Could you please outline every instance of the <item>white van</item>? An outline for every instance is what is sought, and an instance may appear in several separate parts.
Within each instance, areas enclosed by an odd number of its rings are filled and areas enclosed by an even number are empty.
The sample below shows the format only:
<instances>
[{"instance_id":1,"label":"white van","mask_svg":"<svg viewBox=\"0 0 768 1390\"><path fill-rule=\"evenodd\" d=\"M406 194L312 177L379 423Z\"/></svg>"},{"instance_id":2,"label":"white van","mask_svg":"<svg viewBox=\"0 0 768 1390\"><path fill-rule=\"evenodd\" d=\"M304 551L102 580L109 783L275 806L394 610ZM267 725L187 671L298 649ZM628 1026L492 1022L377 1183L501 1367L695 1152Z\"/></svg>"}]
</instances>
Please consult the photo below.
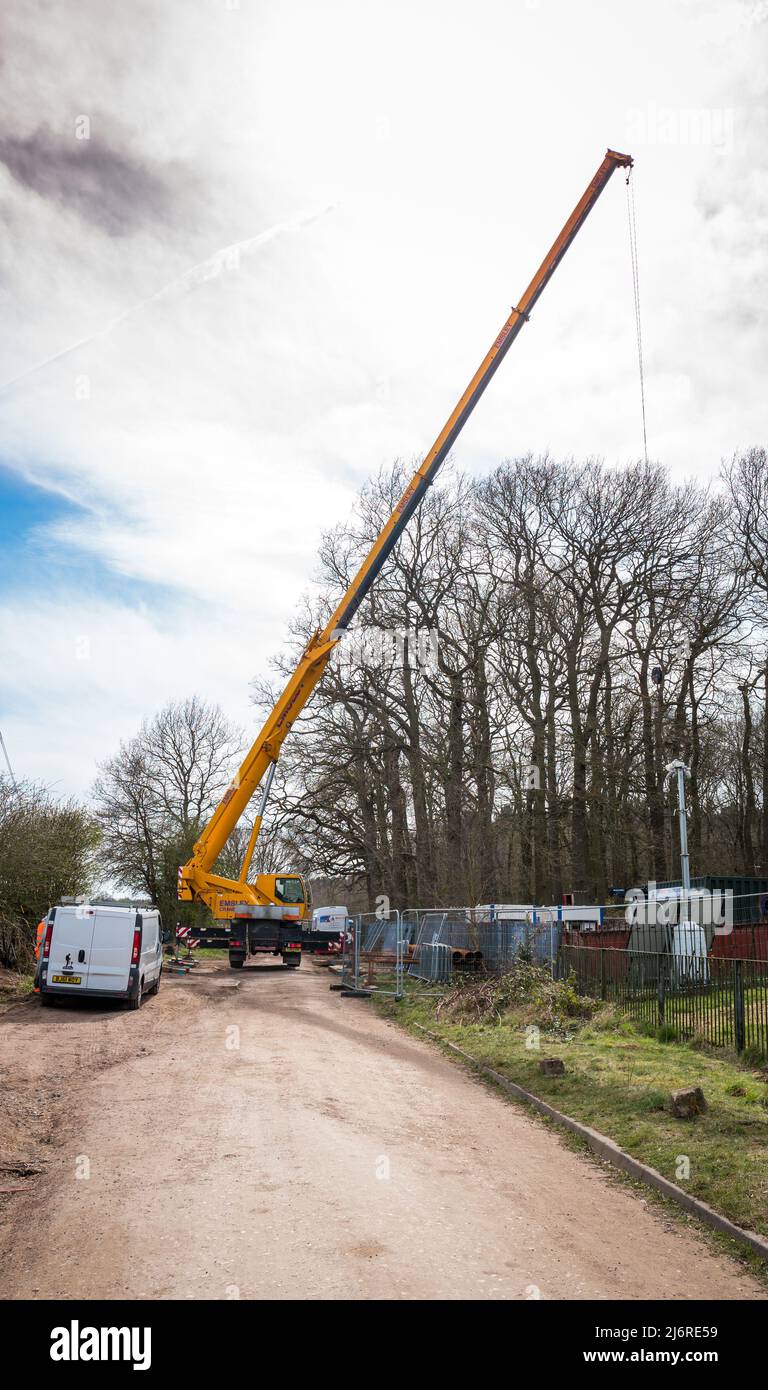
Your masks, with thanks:
<instances>
[{"instance_id":1,"label":"white van","mask_svg":"<svg viewBox=\"0 0 768 1390\"><path fill-rule=\"evenodd\" d=\"M111 905L67 904L50 908L40 953L37 976L42 1005L52 1003L55 997L102 997L126 1000L130 1008L138 1009L145 994L158 992L162 968L162 930L159 912L154 908L140 909Z\"/></svg>"},{"instance_id":2,"label":"white van","mask_svg":"<svg viewBox=\"0 0 768 1390\"><path fill-rule=\"evenodd\" d=\"M336 932L340 933L345 931L348 914L347 906L328 906L330 907L315 908L312 913L311 932Z\"/></svg>"}]
</instances>

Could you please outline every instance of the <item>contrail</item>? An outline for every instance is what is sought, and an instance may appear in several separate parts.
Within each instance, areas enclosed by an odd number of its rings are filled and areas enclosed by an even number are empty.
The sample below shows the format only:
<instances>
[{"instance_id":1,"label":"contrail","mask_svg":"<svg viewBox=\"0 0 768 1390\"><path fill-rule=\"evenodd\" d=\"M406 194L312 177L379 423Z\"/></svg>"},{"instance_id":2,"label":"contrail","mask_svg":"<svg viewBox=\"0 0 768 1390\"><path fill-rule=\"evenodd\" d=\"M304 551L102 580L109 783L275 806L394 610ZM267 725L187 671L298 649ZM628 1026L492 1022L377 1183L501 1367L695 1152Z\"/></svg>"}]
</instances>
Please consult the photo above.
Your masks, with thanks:
<instances>
[{"instance_id":1,"label":"contrail","mask_svg":"<svg viewBox=\"0 0 768 1390\"><path fill-rule=\"evenodd\" d=\"M39 371L103 337L130 317L152 304L172 298L229 270L238 268L241 256L263 246L281 234L305 227L334 211L338 204L331 204L320 210L280 222L255 236L222 248L207 259L194 266L149 296L118 314L103 327L26 369L0 386L1 395Z\"/></svg>"}]
</instances>

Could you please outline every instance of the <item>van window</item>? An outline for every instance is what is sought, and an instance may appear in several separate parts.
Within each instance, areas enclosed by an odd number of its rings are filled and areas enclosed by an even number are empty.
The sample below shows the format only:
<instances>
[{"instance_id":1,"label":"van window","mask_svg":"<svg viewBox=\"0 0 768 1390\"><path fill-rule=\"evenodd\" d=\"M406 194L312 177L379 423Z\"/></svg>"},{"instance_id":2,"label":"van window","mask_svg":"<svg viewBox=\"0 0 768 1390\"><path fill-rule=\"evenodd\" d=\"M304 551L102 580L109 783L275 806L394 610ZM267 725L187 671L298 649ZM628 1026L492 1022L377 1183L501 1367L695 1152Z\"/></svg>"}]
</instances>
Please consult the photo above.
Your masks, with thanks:
<instances>
[{"instance_id":1,"label":"van window","mask_svg":"<svg viewBox=\"0 0 768 1390\"><path fill-rule=\"evenodd\" d=\"M304 902L304 892L302 880L297 877L284 877L275 879L275 895L278 901L288 904L299 904Z\"/></svg>"}]
</instances>

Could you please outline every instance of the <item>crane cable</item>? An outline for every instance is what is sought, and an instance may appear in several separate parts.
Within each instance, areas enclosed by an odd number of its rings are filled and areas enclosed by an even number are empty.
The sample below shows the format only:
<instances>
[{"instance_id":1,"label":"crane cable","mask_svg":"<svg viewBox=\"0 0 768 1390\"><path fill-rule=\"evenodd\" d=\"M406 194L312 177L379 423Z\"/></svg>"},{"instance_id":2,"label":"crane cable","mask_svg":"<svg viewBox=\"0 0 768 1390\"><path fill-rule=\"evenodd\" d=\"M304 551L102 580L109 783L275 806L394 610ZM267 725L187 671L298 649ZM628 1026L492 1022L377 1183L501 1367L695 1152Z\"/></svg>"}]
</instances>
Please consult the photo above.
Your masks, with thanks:
<instances>
[{"instance_id":1,"label":"crane cable","mask_svg":"<svg viewBox=\"0 0 768 1390\"><path fill-rule=\"evenodd\" d=\"M634 184L630 177L631 169L627 174L626 182L627 194L627 206L635 317L635 321L640 387L643 434L644 456L646 467L648 466L648 455L643 354L639 283L637 229Z\"/></svg>"},{"instance_id":2,"label":"crane cable","mask_svg":"<svg viewBox=\"0 0 768 1390\"><path fill-rule=\"evenodd\" d=\"M0 730L0 743L13 787L14 791L18 791L18 785L13 771L4 738Z\"/></svg>"}]
</instances>

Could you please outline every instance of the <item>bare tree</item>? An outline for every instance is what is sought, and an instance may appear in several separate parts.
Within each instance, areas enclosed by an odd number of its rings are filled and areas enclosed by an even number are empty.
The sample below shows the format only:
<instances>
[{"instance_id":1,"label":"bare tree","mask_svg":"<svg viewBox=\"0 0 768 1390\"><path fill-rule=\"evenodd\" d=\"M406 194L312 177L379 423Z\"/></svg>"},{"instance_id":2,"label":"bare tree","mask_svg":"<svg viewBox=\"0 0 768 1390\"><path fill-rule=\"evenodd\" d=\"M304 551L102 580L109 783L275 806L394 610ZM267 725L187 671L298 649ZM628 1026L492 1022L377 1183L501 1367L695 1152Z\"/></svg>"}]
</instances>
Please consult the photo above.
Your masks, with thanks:
<instances>
[{"instance_id":1,"label":"bare tree","mask_svg":"<svg viewBox=\"0 0 768 1390\"><path fill-rule=\"evenodd\" d=\"M755 675L746 639L759 622L744 601L757 582L730 538L729 499L693 484L677 485L659 465L609 468L596 459L580 463L528 456L506 462L480 484L451 471L426 500L357 615L357 626L390 634L425 627L438 632L438 660L424 668L387 643L350 661L337 652L281 759L274 819L301 867L362 889L370 905L383 893L393 904L555 900L568 887L603 901L611 886L670 876L676 862L675 828L665 766L673 755L691 762L692 851L699 866L717 872L747 862L759 815L760 751L767 747L764 715L755 705ZM284 674L351 577L403 489L403 467L398 463L365 488L351 529L331 533L323 544L317 594L302 610L280 669Z\"/></svg>"},{"instance_id":2,"label":"bare tree","mask_svg":"<svg viewBox=\"0 0 768 1390\"><path fill-rule=\"evenodd\" d=\"M743 565L752 587L755 603L754 614L763 645L763 687L761 783L762 817L761 856L763 868L768 870L768 456L764 448L754 447L743 453L734 455L730 462L723 465L723 474L733 505L737 535L742 547Z\"/></svg>"},{"instance_id":3,"label":"bare tree","mask_svg":"<svg viewBox=\"0 0 768 1390\"><path fill-rule=\"evenodd\" d=\"M144 722L137 736L121 745L117 754L102 764L93 791L97 819L101 832L100 863L103 871L121 887L146 894L168 917L185 915L176 900L177 869L189 856L196 838L226 788L242 745L242 733L229 723L219 708L195 697L170 703L153 718Z\"/></svg>"}]
</instances>

